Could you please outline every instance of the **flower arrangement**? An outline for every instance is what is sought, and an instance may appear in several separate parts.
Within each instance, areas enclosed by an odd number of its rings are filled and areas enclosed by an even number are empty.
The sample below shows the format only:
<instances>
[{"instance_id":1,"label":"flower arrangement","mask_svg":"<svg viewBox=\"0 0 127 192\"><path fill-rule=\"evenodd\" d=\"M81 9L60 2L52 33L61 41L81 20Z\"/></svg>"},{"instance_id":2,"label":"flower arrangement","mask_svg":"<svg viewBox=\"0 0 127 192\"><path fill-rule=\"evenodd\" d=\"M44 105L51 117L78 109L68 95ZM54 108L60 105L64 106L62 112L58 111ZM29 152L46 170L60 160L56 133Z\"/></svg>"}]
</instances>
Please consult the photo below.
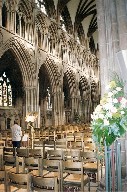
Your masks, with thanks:
<instances>
[{"instance_id":1,"label":"flower arrangement","mask_svg":"<svg viewBox=\"0 0 127 192\"><path fill-rule=\"evenodd\" d=\"M124 84L123 80L120 79L118 75L115 75L115 76L114 80L110 81L109 85L107 86L108 92L104 94L103 98L101 99L100 103L95 109L95 110L91 116L92 119L91 124L92 129L93 133L93 139L95 142L96 143L100 145L104 145L104 142L106 142L106 145L109 146L116 140L116 138L120 137L126 132L127 128L127 100L125 96L124 89Z\"/></svg>"},{"instance_id":2,"label":"flower arrangement","mask_svg":"<svg viewBox=\"0 0 127 192\"><path fill-rule=\"evenodd\" d=\"M37 119L38 113L36 112L30 112L26 115L25 120L27 122L31 122L32 123Z\"/></svg>"}]
</instances>

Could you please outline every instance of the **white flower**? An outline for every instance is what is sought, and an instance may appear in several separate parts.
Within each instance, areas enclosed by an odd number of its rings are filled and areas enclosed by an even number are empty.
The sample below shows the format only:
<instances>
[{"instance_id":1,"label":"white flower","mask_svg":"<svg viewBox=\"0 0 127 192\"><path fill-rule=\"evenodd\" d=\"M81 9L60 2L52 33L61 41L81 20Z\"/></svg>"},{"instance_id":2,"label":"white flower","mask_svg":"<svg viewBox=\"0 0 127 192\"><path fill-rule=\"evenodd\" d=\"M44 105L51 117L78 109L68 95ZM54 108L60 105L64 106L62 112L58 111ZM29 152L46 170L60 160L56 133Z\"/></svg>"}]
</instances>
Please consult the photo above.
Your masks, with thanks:
<instances>
[{"instance_id":1,"label":"white flower","mask_svg":"<svg viewBox=\"0 0 127 192\"><path fill-rule=\"evenodd\" d=\"M102 106L101 105L97 105L96 109L95 107L95 112L100 112L102 110Z\"/></svg>"},{"instance_id":2,"label":"white flower","mask_svg":"<svg viewBox=\"0 0 127 192\"><path fill-rule=\"evenodd\" d=\"M126 113L123 111L121 111L122 116L124 114Z\"/></svg>"},{"instance_id":3,"label":"white flower","mask_svg":"<svg viewBox=\"0 0 127 192\"><path fill-rule=\"evenodd\" d=\"M118 91L121 91L123 89L120 87L116 87L117 92Z\"/></svg>"},{"instance_id":4,"label":"white flower","mask_svg":"<svg viewBox=\"0 0 127 192\"><path fill-rule=\"evenodd\" d=\"M117 112L117 108L115 107L113 107L109 110L113 113L116 113Z\"/></svg>"},{"instance_id":5,"label":"white flower","mask_svg":"<svg viewBox=\"0 0 127 192\"><path fill-rule=\"evenodd\" d=\"M107 98L107 102L110 103L112 103L112 98Z\"/></svg>"},{"instance_id":6,"label":"white flower","mask_svg":"<svg viewBox=\"0 0 127 192\"><path fill-rule=\"evenodd\" d=\"M111 112L107 112L106 115L107 118L112 118L112 113Z\"/></svg>"},{"instance_id":7,"label":"white flower","mask_svg":"<svg viewBox=\"0 0 127 192\"><path fill-rule=\"evenodd\" d=\"M112 94L115 94L119 91L116 90L111 91L114 93Z\"/></svg>"},{"instance_id":8,"label":"white flower","mask_svg":"<svg viewBox=\"0 0 127 192\"><path fill-rule=\"evenodd\" d=\"M113 103L118 103L118 101L115 97L115 99L113 99Z\"/></svg>"},{"instance_id":9,"label":"white flower","mask_svg":"<svg viewBox=\"0 0 127 192\"><path fill-rule=\"evenodd\" d=\"M108 97L112 97L113 93L111 92L109 92L108 95Z\"/></svg>"},{"instance_id":10,"label":"white flower","mask_svg":"<svg viewBox=\"0 0 127 192\"><path fill-rule=\"evenodd\" d=\"M113 107L112 103L105 103L107 104L103 105L103 109L108 110L109 110Z\"/></svg>"},{"instance_id":11,"label":"white flower","mask_svg":"<svg viewBox=\"0 0 127 192\"><path fill-rule=\"evenodd\" d=\"M98 114L94 113L92 115L91 113L91 117L93 120L97 120L98 118Z\"/></svg>"},{"instance_id":12,"label":"white flower","mask_svg":"<svg viewBox=\"0 0 127 192\"><path fill-rule=\"evenodd\" d=\"M104 126L105 126L109 125L109 121L106 119L104 119Z\"/></svg>"},{"instance_id":13,"label":"white flower","mask_svg":"<svg viewBox=\"0 0 127 192\"><path fill-rule=\"evenodd\" d=\"M104 114L101 114L101 113L97 116L101 119L104 119Z\"/></svg>"}]
</instances>

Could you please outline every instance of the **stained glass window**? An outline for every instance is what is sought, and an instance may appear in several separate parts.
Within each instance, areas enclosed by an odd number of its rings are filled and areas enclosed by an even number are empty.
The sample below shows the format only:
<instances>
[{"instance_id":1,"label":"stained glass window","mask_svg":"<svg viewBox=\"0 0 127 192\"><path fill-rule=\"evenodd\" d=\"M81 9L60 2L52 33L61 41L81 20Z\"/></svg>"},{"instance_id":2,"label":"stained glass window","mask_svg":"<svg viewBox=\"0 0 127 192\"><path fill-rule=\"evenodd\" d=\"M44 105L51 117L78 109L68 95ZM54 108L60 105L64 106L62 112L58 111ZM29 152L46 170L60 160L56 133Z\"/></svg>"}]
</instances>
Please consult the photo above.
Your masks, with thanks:
<instances>
[{"instance_id":1,"label":"stained glass window","mask_svg":"<svg viewBox=\"0 0 127 192\"><path fill-rule=\"evenodd\" d=\"M48 86L47 91L47 109L52 109L52 104L51 97L50 88Z\"/></svg>"},{"instance_id":2,"label":"stained glass window","mask_svg":"<svg viewBox=\"0 0 127 192\"><path fill-rule=\"evenodd\" d=\"M0 78L0 106L6 107L7 106L12 106L12 90L11 85L9 80L6 76L5 71L2 76Z\"/></svg>"}]
</instances>

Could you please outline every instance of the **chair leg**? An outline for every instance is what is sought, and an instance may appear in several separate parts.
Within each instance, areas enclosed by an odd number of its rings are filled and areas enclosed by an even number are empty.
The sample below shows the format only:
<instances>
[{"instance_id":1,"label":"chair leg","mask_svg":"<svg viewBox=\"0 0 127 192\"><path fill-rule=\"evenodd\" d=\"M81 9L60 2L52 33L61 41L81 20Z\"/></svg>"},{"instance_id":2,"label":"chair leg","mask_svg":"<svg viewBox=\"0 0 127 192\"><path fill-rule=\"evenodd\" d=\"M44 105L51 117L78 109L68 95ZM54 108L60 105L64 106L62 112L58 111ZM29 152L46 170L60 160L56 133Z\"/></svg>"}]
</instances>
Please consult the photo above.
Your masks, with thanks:
<instances>
[{"instance_id":1,"label":"chair leg","mask_svg":"<svg viewBox=\"0 0 127 192\"><path fill-rule=\"evenodd\" d=\"M90 179L89 177L88 187L88 191L90 192Z\"/></svg>"}]
</instances>

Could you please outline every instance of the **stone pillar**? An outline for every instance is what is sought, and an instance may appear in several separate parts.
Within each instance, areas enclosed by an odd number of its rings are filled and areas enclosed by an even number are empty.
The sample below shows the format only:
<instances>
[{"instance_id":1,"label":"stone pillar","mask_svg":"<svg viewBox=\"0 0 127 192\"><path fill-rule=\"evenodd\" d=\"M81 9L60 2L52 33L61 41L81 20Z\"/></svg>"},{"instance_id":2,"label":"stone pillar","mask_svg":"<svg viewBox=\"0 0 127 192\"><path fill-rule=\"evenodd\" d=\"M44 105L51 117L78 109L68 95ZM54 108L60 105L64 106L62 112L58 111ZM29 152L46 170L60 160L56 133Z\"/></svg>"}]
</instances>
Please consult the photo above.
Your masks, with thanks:
<instances>
[{"instance_id":1,"label":"stone pillar","mask_svg":"<svg viewBox=\"0 0 127 192\"><path fill-rule=\"evenodd\" d=\"M22 17L20 13L19 15L19 34L21 37L22 30L21 21L21 17Z\"/></svg>"},{"instance_id":2,"label":"stone pillar","mask_svg":"<svg viewBox=\"0 0 127 192\"><path fill-rule=\"evenodd\" d=\"M10 12L11 11L7 10L7 29L10 30Z\"/></svg>"},{"instance_id":3,"label":"stone pillar","mask_svg":"<svg viewBox=\"0 0 127 192\"><path fill-rule=\"evenodd\" d=\"M127 2L124 0L116 0L117 12L118 26L119 26L118 29L119 33L119 37L120 49L123 50L127 49Z\"/></svg>"},{"instance_id":4,"label":"stone pillar","mask_svg":"<svg viewBox=\"0 0 127 192\"><path fill-rule=\"evenodd\" d=\"M105 87L108 82L112 77L112 72L117 70L117 68L115 54L119 49L119 40L117 30L117 26L118 28L117 21L116 8L115 0L109 1L111 0L98 0L96 1L97 7L97 16L98 26L99 40L100 64L101 83L101 95L103 95L105 91Z\"/></svg>"},{"instance_id":5,"label":"stone pillar","mask_svg":"<svg viewBox=\"0 0 127 192\"><path fill-rule=\"evenodd\" d=\"M0 26L2 26L2 0L0 0Z\"/></svg>"},{"instance_id":6,"label":"stone pillar","mask_svg":"<svg viewBox=\"0 0 127 192\"><path fill-rule=\"evenodd\" d=\"M37 112L38 112L38 97L37 99L38 95L38 91L36 87L28 87L25 89L26 93L26 114L30 112L34 112L32 111Z\"/></svg>"}]
</instances>

